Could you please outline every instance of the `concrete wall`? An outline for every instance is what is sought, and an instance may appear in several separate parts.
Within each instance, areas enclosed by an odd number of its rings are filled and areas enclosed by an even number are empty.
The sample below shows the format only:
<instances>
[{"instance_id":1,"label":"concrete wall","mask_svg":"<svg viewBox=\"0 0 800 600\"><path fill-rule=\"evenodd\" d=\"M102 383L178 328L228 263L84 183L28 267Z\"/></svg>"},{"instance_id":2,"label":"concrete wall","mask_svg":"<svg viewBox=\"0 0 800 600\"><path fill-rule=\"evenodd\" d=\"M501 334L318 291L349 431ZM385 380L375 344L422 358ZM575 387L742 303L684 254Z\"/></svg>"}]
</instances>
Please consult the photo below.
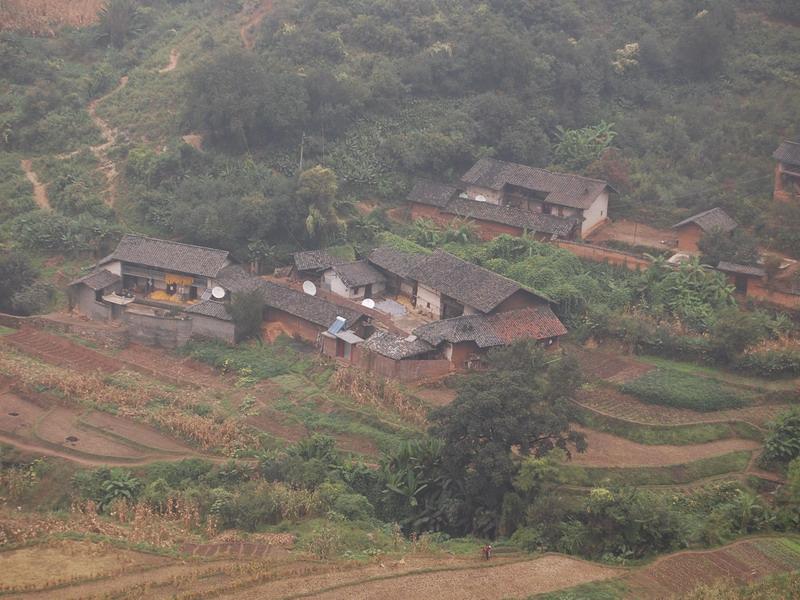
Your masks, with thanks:
<instances>
[{"instance_id":1,"label":"concrete wall","mask_svg":"<svg viewBox=\"0 0 800 600\"><path fill-rule=\"evenodd\" d=\"M632 270L640 270L649 268L652 264L649 260L630 253L610 249L598 246L563 240L558 240L552 243L568 251L583 259L590 260L595 262L606 263L616 266L622 266Z\"/></svg>"},{"instance_id":2,"label":"concrete wall","mask_svg":"<svg viewBox=\"0 0 800 600\"><path fill-rule=\"evenodd\" d=\"M428 314L436 318L440 318L442 309L440 294L436 291L420 283L417 289L417 299L416 306L417 310L423 313Z\"/></svg>"},{"instance_id":3,"label":"concrete wall","mask_svg":"<svg viewBox=\"0 0 800 600\"><path fill-rule=\"evenodd\" d=\"M112 315L112 311L110 306L96 300L95 291L85 285L81 284L72 287L69 292L71 297L72 307L80 314L94 320L110 320Z\"/></svg>"},{"instance_id":4,"label":"concrete wall","mask_svg":"<svg viewBox=\"0 0 800 600\"><path fill-rule=\"evenodd\" d=\"M236 343L236 331L235 324L231 321L225 321L202 315L192 315L191 318L192 327L191 332L192 337L201 337L221 340L232 345Z\"/></svg>"},{"instance_id":5,"label":"concrete wall","mask_svg":"<svg viewBox=\"0 0 800 600\"><path fill-rule=\"evenodd\" d=\"M182 319L170 317L161 317L137 313L126 310L123 314L122 320L127 326L130 338L137 342L148 345L172 349L184 345L192 335L192 319Z\"/></svg>"},{"instance_id":6,"label":"concrete wall","mask_svg":"<svg viewBox=\"0 0 800 600\"><path fill-rule=\"evenodd\" d=\"M589 208L583 211L583 221L581 225L581 237L583 238L608 218L608 204L609 196L608 192L603 192L594 202Z\"/></svg>"},{"instance_id":7,"label":"concrete wall","mask_svg":"<svg viewBox=\"0 0 800 600\"><path fill-rule=\"evenodd\" d=\"M337 276L333 270L329 270L323 275L324 288L328 288L333 293L346 298L354 300L360 300L365 298L366 286L360 286L350 288ZM380 282L372 284L372 288L370 296L374 296L383 293L386 288L385 282Z\"/></svg>"}]
</instances>

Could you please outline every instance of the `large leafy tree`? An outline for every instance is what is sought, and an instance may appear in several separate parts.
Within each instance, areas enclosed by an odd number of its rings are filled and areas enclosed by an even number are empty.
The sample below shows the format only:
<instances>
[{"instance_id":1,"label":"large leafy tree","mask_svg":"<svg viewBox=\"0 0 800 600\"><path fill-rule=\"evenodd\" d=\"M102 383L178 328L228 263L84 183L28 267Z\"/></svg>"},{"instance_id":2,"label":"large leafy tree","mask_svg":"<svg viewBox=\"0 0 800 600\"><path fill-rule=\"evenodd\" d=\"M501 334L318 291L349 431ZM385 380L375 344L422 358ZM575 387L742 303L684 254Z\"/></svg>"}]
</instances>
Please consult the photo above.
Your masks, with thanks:
<instances>
[{"instance_id":1,"label":"large leafy tree","mask_svg":"<svg viewBox=\"0 0 800 600\"><path fill-rule=\"evenodd\" d=\"M37 276L37 272L25 255L14 251L0 252L0 311L8 312L14 309L12 298L22 290L28 288Z\"/></svg>"},{"instance_id":2,"label":"large leafy tree","mask_svg":"<svg viewBox=\"0 0 800 600\"><path fill-rule=\"evenodd\" d=\"M461 482L464 494L460 511L465 521L459 526L484 535L493 535L496 531L505 494L513 491L512 483L519 469L520 457L542 457L557 447L568 452L573 449L585 450L583 435L570 430L566 398L575 390L580 380L576 363L568 357L556 357L541 350L531 341L522 341L494 353L490 358L491 369L487 372L470 377L461 385L457 398L452 404L432 412L431 434L444 440L442 455L445 470Z\"/></svg>"},{"instance_id":3,"label":"large leafy tree","mask_svg":"<svg viewBox=\"0 0 800 600\"><path fill-rule=\"evenodd\" d=\"M262 292L258 288L234 294L228 309L235 324L237 339L260 338L261 332L261 324L263 319L264 299Z\"/></svg>"},{"instance_id":4,"label":"large leafy tree","mask_svg":"<svg viewBox=\"0 0 800 600\"><path fill-rule=\"evenodd\" d=\"M108 0L98 13L99 21L98 26L101 40L111 44L117 48L122 48L129 37L137 33L141 28L141 13L135 0Z\"/></svg>"}]
</instances>

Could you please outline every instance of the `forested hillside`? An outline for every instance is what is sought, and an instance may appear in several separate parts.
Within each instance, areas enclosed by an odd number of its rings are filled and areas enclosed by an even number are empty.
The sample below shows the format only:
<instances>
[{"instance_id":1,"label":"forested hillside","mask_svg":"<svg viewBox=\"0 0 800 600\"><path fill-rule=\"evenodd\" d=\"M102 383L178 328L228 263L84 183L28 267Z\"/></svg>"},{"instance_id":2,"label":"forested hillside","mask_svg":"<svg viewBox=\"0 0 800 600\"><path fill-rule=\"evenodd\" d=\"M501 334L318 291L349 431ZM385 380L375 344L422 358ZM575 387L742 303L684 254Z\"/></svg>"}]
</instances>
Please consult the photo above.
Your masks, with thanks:
<instances>
[{"instance_id":1,"label":"forested hillside","mask_svg":"<svg viewBox=\"0 0 800 600\"><path fill-rule=\"evenodd\" d=\"M55 38L32 38L19 31L2 35L2 214L15 242L45 250L96 247L99 239L123 223L128 227L229 248L243 258L267 245L289 248L319 244L321 231L305 231L310 207L319 208L317 221L354 219L346 200L377 199L393 204L401 201L415 176L455 179L480 155L607 178L620 192L611 216L636 216L664 226L691 212L719 204L783 249L794 249L796 214L775 214L769 203L773 163L770 155L780 140L798 135L800 38L795 3L782 0L556 1L477 1L339 2L282 0L264 3L153 0L139 4L116 0L119 11L102 15L97 26L62 30ZM301 151L305 168L319 162L331 168L340 183L334 208L300 195L290 178L299 171ZM30 158L56 212L46 217L34 212L33 194L17 163ZM104 175L113 167L121 174L112 203ZM181 142L186 133L204 141L202 153ZM96 149L109 136L105 124L121 134L99 154ZM127 75L128 84L104 98ZM86 105L101 97L93 114ZM343 237L329 230L326 242ZM66 247L47 235L69 239Z\"/></svg>"}]
</instances>

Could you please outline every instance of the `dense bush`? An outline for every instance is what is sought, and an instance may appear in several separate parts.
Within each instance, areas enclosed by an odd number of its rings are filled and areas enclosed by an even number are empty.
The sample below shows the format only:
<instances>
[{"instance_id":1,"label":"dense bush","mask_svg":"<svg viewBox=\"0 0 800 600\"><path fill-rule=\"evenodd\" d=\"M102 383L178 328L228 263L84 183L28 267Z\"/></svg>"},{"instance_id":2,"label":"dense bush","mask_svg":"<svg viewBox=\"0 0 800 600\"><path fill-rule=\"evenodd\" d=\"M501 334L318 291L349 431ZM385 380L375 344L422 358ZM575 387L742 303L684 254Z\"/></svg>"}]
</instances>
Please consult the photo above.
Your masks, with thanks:
<instances>
[{"instance_id":1,"label":"dense bush","mask_svg":"<svg viewBox=\"0 0 800 600\"><path fill-rule=\"evenodd\" d=\"M793 410L779 416L775 421L769 424L769 429L765 438L763 459L767 464L772 463L786 464L800 456L800 411Z\"/></svg>"},{"instance_id":2,"label":"dense bush","mask_svg":"<svg viewBox=\"0 0 800 600\"><path fill-rule=\"evenodd\" d=\"M737 358L733 364L734 369L750 372L755 375L763 377L786 376L795 376L800 375L800 351L793 349L781 349L751 352L746 353Z\"/></svg>"},{"instance_id":3,"label":"dense bush","mask_svg":"<svg viewBox=\"0 0 800 600\"><path fill-rule=\"evenodd\" d=\"M632 394L645 402L700 411L713 411L744 406L747 401L740 393L720 385L718 381L674 372L655 369L634 380L625 383L620 387L624 392Z\"/></svg>"}]
</instances>

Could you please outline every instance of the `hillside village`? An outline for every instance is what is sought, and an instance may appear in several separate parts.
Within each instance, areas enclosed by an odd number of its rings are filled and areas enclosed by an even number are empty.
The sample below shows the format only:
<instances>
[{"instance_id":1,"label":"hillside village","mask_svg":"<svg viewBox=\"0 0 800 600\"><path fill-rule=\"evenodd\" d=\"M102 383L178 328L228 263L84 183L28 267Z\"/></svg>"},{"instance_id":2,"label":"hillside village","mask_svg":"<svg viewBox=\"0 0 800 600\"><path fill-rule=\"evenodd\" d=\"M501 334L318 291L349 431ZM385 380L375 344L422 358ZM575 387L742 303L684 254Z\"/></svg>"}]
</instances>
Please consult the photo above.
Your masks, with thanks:
<instances>
[{"instance_id":1,"label":"hillside village","mask_svg":"<svg viewBox=\"0 0 800 600\"><path fill-rule=\"evenodd\" d=\"M800 25L796 0L407 0L401 3L343 0L0 0L0 594L12 598L238 598L570 600L746 600L799 597L800 580Z\"/></svg>"}]
</instances>

